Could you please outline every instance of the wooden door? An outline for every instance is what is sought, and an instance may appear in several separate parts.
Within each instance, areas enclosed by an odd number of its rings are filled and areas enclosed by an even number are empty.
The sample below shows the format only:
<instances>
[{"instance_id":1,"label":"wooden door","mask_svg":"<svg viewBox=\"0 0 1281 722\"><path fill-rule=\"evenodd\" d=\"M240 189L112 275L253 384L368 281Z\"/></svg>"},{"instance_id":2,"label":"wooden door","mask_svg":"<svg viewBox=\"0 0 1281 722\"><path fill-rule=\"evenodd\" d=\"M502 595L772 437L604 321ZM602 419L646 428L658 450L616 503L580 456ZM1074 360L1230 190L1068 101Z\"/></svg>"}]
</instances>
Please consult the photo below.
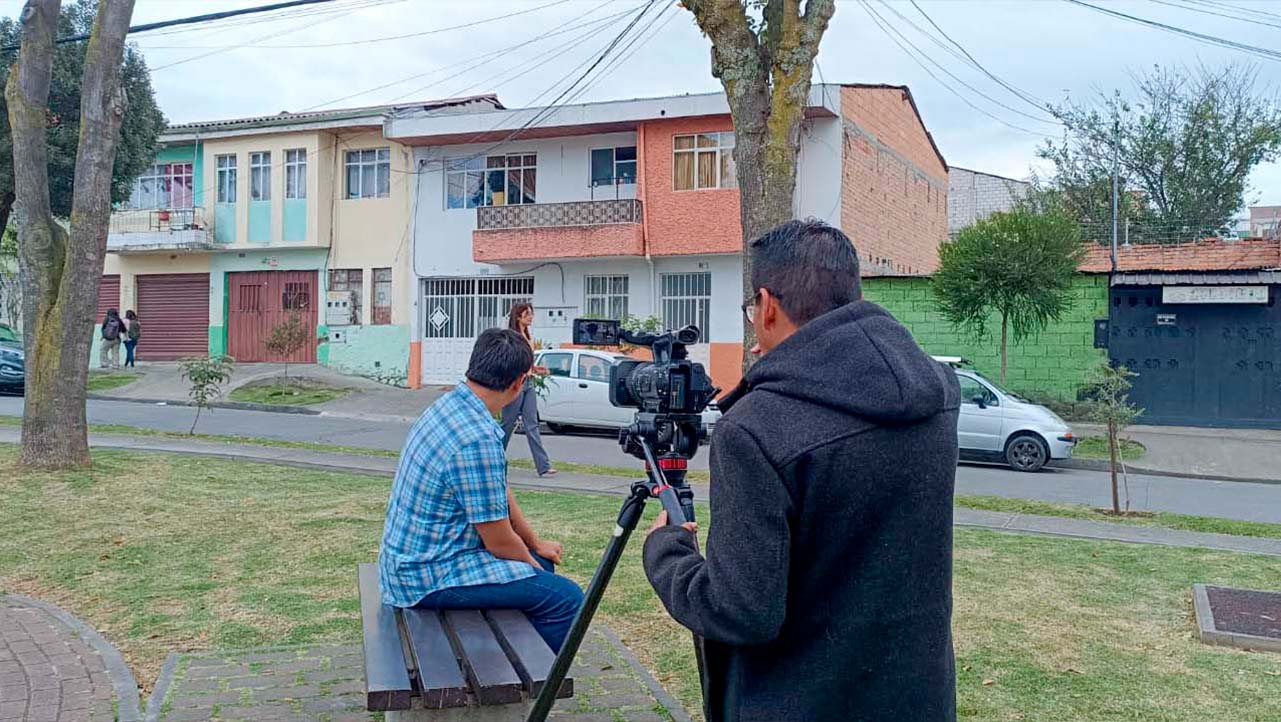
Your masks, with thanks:
<instances>
[{"instance_id":1,"label":"wooden door","mask_svg":"<svg viewBox=\"0 0 1281 722\"><path fill-rule=\"evenodd\" d=\"M314 363L316 359L316 345L314 337L317 326L318 279L316 271L269 271L265 272L240 272L228 274L227 298L228 310L228 354L240 362L269 362ZM274 328L293 317L298 316L308 333L308 342L286 360L267 351L266 344Z\"/></svg>"}]
</instances>

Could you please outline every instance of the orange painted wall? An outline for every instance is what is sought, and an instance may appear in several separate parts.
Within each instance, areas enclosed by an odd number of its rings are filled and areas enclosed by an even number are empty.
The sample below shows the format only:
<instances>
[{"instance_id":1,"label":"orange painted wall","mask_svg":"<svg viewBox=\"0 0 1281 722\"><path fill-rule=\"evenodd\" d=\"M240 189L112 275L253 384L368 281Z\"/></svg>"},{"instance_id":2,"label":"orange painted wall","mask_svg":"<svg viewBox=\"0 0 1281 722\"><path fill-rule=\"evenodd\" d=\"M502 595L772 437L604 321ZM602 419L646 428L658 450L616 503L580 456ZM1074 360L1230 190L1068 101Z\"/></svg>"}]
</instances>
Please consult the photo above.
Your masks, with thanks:
<instances>
[{"instance_id":1,"label":"orange painted wall","mask_svg":"<svg viewBox=\"0 0 1281 722\"><path fill-rule=\"evenodd\" d=\"M410 350L407 379L409 388L413 389L417 389L421 387L422 377L422 364L421 341L410 341Z\"/></svg>"},{"instance_id":2,"label":"orange painted wall","mask_svg":"<svg viewBox=\"0 0 1281 722\"><path fill-rule=\"evenodd\" d=\"M674 191L673 164L673 136L692 133L733 130L730 117L726 115L698 118L648 121L637 137L643 139L641 168L648 241L650 254L659 256L741 252L742 246L739 194L737 188Z\"/></svg>"},{"instance_id":3,"label":"orange painted wall","mask_svg":"<svg viewBox=\"0 0 1281 722\"><path fill-rule=\"evenodd\" d=\"M710 368L707 370L716 386L720 387L722 395L729 392L738 384L742 377L742 343L716 342L710 344Z\"/></svg>"},{"instance_id":4,"label":"orange painted wall","mask_svg":"<svg viewBox=\"0 0 1281 722\"><path fill-rule=\"evenodd\" d=\"M841 109L846 125L843 145L841 226L857 247L864 275L925 275L937 269L937 249L947 236L947 201L948 171L932 145L905 92L898 88L842 88Z\"/></svg>"},{"instance_id":5,"label":"orange painted wall","mask_svg":"<svg viewBox=\"0 0 1281 722\"><path fill-rule=\"evenodd\" d=\"M519 260L542 260L550 258L588 258L606 256L643 256L643 230L639 223L582 226L479 230L473 231L473 259L478 262L495 262Z\"/></svg>"}]
</instances>

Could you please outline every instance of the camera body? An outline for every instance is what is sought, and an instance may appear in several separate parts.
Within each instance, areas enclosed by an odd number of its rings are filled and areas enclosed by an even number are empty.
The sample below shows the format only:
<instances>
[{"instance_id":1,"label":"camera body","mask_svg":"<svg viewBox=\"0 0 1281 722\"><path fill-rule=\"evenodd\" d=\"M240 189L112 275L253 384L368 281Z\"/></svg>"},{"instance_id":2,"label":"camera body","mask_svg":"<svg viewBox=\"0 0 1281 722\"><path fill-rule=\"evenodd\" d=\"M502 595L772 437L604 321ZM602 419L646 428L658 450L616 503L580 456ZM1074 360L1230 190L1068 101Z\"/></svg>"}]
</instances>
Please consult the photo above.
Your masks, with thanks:
<instances>
[{"instance_id":1,"label":"camera body","mask_svg":"<svg viewBox=\"0 0 1281 722\"><path fill-rule=\"evenodd\" d=\"M659 453L674 453L688 460L696 453L699 442L707 436L701 415L718 393L703 365L689 360L687 346L699 342L699 329L693 325L660 334L628 332L617 320L575 319L573 323L573 341L580 345L616 346L623 342L651 348L654 361L624 360L611 367L609 397L612 405L637 409L636 421L620 433L620 442L628 453L643 458L635 442L636 437L645 437Z\"/></svg>"}]
</instances>

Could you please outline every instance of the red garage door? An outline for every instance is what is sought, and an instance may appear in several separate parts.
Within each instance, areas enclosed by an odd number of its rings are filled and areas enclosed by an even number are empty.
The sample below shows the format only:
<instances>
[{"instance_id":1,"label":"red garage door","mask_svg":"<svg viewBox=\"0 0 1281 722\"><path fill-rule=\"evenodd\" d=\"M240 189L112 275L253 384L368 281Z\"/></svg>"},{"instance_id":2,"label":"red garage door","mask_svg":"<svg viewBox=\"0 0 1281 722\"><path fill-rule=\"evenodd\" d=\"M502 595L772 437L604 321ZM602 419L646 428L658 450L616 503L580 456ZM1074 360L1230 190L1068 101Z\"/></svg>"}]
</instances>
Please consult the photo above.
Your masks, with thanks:
<instances>
[{"instance_id":1,"label":"red garage door","mask_svg":"<svg viewBox=\"0 0 1281 722\"><path fill-rule=\"evenodd\" d=\"M237 272L228 274L228 353L239 362L279 362L284 360L266 350L266 343L275 327L297 316L308 331L315 331L317 323L318 276L316 271L267 271L263 272ZM316 363L316 343L308 342L286 360L291 363Z\"/></svg>"},{"instance_id":2,"label":"red garage door","mask_svg":"<svg viewBox=\"0 0 1281 722\"><path fill-rule=\"evenodd\" d=\"M137 314L144 330L138 348L139 360L172 360L189 356L202 356L208 354L209 300L209 274L159 274L137 276Z\"/></svg>"},{"instance_id":3,"label":"red garage door","mask_svg":"<svg viewBox=\"0 0 1281 722\"><path fill-rule=\"evenodd\" d=\"M101 323L108 309L116 307L123 317L124 310L119 308L120 300L120 275L104 275L100 282L96 314L94 320L95 325Z\"/></svg>"}]
</instances>

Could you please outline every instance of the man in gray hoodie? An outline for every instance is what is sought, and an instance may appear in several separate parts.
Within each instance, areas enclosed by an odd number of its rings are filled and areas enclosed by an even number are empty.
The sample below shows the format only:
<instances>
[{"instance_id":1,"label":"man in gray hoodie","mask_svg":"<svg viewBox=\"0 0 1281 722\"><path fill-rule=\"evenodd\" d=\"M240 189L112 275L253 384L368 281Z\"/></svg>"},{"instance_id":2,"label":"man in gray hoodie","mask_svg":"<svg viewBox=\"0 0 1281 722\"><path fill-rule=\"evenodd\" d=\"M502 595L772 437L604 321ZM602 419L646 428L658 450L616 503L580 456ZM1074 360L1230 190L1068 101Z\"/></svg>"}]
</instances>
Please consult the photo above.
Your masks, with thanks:
<instances>
[{"instance_id":1,"label":"man in gray hoodie","mask_svg":"<svg viewBox=\"0 0 1281 722\"><path fill-rule=\"evenodd\" d=\"M655 525L643 547L646 574L672 617L705 638L710 721L954 722L955 676L951 637L952 509L957 453L958 385L953 372L924 353L903 326L879 306L862 300L857 257L851 241L839 230L818 222L792 221L751 242L753 296L744 303L745 320L755 326L760 359L720 405L724 412L711 442L711 524L704 557L687 527Z\"/></svg>"}]
</instances>

